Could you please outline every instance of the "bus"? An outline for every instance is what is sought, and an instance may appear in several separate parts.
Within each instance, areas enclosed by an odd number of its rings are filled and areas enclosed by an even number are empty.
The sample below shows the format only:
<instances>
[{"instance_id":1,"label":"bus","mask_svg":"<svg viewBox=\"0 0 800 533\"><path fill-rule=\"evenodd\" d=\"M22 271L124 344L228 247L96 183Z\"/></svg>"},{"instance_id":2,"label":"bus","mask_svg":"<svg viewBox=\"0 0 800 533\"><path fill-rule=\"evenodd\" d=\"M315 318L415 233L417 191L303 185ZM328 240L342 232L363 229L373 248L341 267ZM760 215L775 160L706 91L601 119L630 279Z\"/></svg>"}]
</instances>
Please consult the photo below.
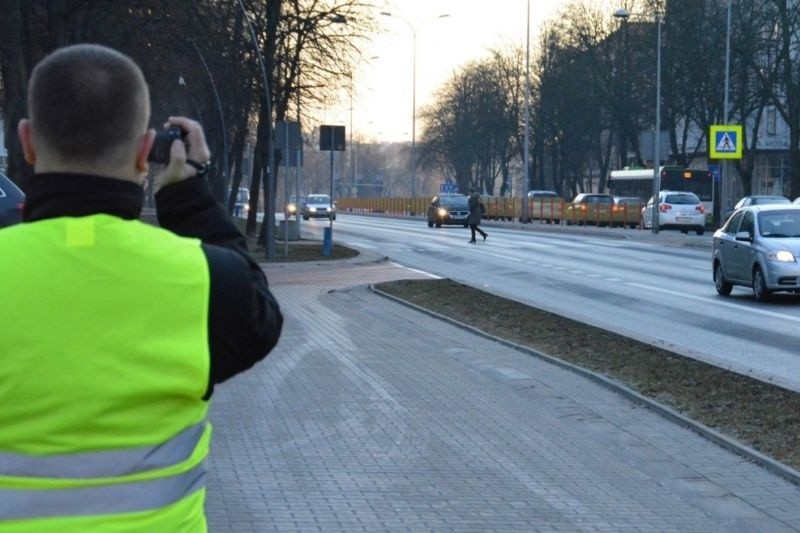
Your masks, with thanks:
<instances>
[{"instance_id":1,"label":"bus","mask_svg":"<svg viewBox=\"0 0 800 533\"><path fill-rule=\"evenodd\" d=\"M660 170L660 190L686 191L695 193L704 204L707 225L712 223L714 208L714 185L712 172L708 170L663 166ZM610 194L621 196L639 197L644 204L653 196L654 169L635 169L633 170L618 170L610 172L607 186Z\"/></svg>"}]
</instances>

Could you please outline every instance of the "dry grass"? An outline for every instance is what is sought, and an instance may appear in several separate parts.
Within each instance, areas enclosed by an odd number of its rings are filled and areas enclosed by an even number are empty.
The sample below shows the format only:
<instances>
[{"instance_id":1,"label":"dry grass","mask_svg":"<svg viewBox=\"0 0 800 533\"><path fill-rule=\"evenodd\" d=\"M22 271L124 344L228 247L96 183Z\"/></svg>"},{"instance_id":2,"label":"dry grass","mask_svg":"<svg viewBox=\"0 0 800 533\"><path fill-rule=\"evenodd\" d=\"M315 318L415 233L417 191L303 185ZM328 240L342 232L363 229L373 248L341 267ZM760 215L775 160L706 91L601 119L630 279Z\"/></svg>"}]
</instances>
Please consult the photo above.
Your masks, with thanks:
<instances>
[{"instance_id":1,"label":"dry grass","mask_svg":"<svg viewBox=\"0 0 800 533\"><path fill-rule=\"evenodd\" d=\"M529 347L611 378L681 413L796 469L800 469L800 394L703 363L638 341L469 287L450 280L407 280L380 284L379 289L399 298L512 342Z\"/></svg>"},{"instance_id":2,"label":"dry grass","mask_svg":"<svg viewBox=\"0 0 800 533\"><path fill-rule=\"evenodd\" d=\"M273 258L269 260L265 259L266 251L264 245L258 242L258 233L246 236L249 249L258 261L277 262L322 261L350 258L359 255L357 251L334 242L329 255L323 255L323 245L321 241L315 240L288 240L288 247L277 230ZM244 234L246 227L244 219L234 219Z\"/></svg>"}]
</instances>

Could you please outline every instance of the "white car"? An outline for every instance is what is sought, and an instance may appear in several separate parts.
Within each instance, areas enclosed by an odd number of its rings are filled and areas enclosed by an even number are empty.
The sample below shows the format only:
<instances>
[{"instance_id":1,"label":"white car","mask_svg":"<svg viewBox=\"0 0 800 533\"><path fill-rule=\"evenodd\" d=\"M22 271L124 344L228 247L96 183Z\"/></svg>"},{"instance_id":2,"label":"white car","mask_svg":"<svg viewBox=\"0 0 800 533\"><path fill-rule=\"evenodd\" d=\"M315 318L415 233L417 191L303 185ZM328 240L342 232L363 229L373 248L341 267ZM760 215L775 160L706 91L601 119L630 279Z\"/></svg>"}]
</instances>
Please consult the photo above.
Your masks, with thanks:
<instances>
[{"instance_id":1,"label":"white car","mask_svg":"<svg viewBox=\"0 0 800 533\"><path fill-rule=\"evenodd\" d=\"M695 193L679 191L660 191L658 202L658 229L677 229L684 233L695 231L697 235L704 235L706 218L704 205ZM652 196L642 210L642 228L647 229L653 229L653 216L654 200Z\"/></svg>"}]
</instances>

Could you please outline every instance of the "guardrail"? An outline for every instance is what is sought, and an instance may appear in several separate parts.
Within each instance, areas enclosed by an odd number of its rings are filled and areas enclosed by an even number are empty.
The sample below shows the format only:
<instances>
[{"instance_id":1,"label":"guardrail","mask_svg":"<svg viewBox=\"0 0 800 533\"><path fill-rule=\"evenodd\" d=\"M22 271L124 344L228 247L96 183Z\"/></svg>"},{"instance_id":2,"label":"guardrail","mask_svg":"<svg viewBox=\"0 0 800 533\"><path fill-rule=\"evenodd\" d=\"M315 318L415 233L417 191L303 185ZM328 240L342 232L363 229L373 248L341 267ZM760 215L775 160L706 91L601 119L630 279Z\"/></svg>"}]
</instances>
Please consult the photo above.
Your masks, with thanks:
<instances>
[{"instance_id":1,"label":"guardrail","mask_svg":"<svg viewBox=\"0 0 800 533\"><path fill-rule=\"evenodd\" d=\"M642 204L625 204L618 206L611 206L607 204L586 204L576 205L559 198L546 198L544 199L528 199L527 212L527 222L537 221L550 224L615 226L635 228L640 227ZM430 198L340 198L336 201L339 212L391 214L402 216L427 216ZM502 197L482 197L482 201L487 209L482 218L490 220L522 221L522 199Z\"/></svg>"}]
</instances>

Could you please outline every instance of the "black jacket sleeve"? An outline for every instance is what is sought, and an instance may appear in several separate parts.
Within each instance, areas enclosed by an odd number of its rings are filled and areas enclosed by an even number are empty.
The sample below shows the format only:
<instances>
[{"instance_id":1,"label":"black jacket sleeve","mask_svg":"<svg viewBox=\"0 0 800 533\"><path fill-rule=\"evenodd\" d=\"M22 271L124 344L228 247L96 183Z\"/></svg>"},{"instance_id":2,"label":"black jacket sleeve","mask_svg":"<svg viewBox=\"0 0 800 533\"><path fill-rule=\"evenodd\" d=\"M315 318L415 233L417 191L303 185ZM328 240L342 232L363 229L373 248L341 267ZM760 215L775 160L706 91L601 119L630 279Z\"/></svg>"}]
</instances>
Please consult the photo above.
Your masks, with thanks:
<instances>
[{"instance_id":1,"label":"black jacket sleeve","mask_svg":"<svg viewBox=\"0 0 800 533\"><path fill-rule=\"evenodd\" d=\"M208 261L210 277L209 322L210 378L205 398L210 398L215 385L249 368L265 357L277 343L282 328L283 318L277 302L269 289L265 274L247 249L246 240L224 208L213 199L207 183L203 178L195 177L166 186L156 193L157 216L160 226L182 236L199 238Z\"/></svg>"}]
</instances>

